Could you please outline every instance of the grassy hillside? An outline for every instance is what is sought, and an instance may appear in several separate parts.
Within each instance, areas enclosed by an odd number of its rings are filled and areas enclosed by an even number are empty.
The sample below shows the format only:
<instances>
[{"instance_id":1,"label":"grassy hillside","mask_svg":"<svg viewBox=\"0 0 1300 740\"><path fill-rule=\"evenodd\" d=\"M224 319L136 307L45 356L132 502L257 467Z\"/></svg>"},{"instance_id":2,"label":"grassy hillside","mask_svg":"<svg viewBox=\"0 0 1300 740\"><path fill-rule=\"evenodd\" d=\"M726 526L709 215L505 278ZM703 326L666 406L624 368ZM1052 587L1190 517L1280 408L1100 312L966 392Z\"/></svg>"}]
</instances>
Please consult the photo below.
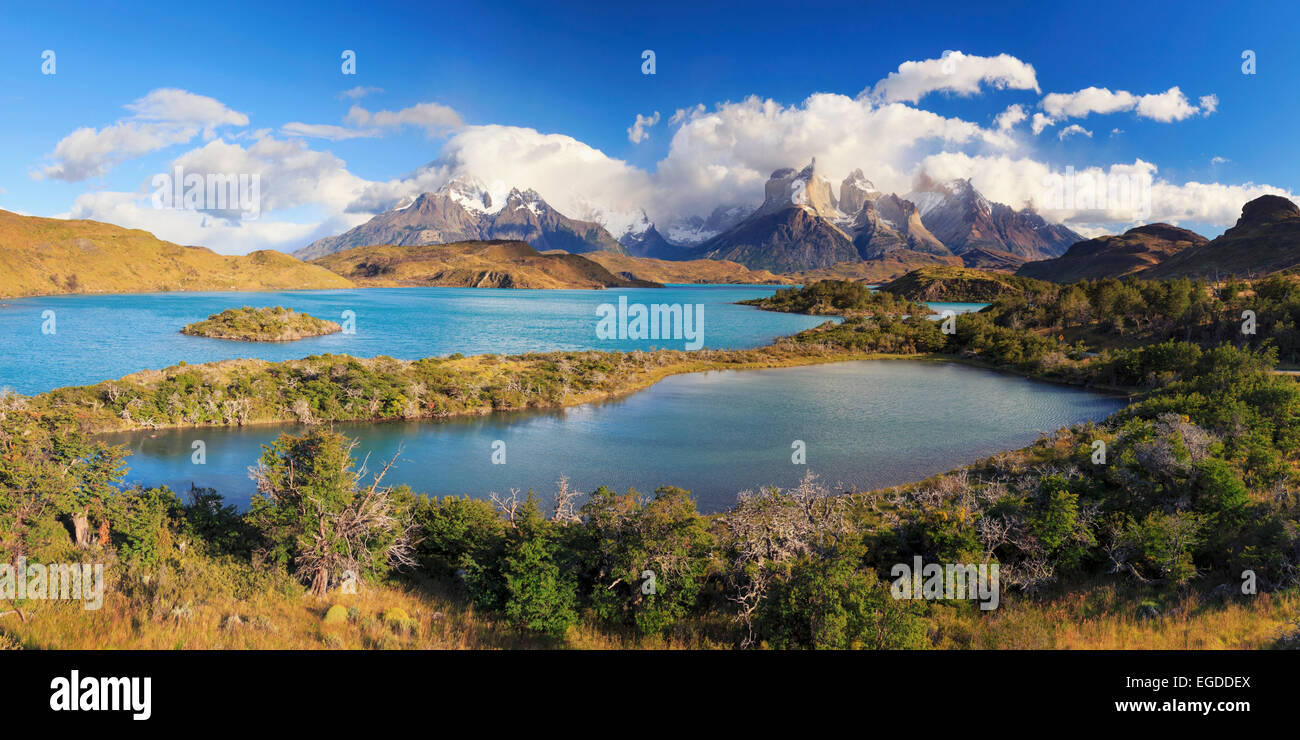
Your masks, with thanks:
<instances>
[{"instance_id":1,"label":"grassy hillside","mask_svg":"<svg viewBox=\"0 0 1300 740\"><path fill-rule=\"evenodd\" d=\"M0 210L0 298L71 293L133 293L137 292L316 289L348 288L352 284L342 277L279 252L266 250L243 256L223 256L201 247L185 247L161 240L147 232L94 221L31 217Z\"/></svg>"},{"instance_id":2,"label":"grassy hillside","mask_svg":"<svg viewBox=\"0 0 1300 740\"><path fill-rule=\"evenodd\" d=\"M588 256L561 252L541 253L523 241L494 240L490 241L470 241L428 246L397 246L389 245L356 247L312 260L311 264L322 267L366 287L403 286L430 286L553 289L592 289L616 287L658 287L658 283L615 275Z\"/></svg>"},{"instance_id":3,"label":"grassy hillside","mask_svg":"<svg viewBox=\"0 0 1300 740\"><path fill-rule=\"evenodd\" d=\"M724 260L701 259L676 261L621 255L608 252L593 252L583 256L600 264L613 273L626 277L632 277L660 283L759 284L788 284L797 281L790 275L777 275L765 270L752 270L738 263Z\"/></svg>"},{"instance_id":4,"label":"grassy hillside","mask_svg":"<svg viewBox=\"0 0 1300 740\"><path fill-rule=\"evenodd\" d=\"M230 309L211 316L207 319L187 325L180 332L189 335L232 340L273 342L298 340L307 337L337 333L343 329L338 323L321 319L282 307L266 307L256 308L245 306L238 309Z\"/></svg>"},{"instance_id":5,"label":"grassy hillside","mask_svg":"<svg viewBox=\"0 0 1300 740\"><path fill-rule=\"evenodd\" d=\"M1021 295L1029 292L1040 291L1051 286L1040 281L1022 277L952 266L937 266L918 269L882 286L881 290L915 301L942 301L985 302L1008 296Z\"/></svg>"}]
</instances>

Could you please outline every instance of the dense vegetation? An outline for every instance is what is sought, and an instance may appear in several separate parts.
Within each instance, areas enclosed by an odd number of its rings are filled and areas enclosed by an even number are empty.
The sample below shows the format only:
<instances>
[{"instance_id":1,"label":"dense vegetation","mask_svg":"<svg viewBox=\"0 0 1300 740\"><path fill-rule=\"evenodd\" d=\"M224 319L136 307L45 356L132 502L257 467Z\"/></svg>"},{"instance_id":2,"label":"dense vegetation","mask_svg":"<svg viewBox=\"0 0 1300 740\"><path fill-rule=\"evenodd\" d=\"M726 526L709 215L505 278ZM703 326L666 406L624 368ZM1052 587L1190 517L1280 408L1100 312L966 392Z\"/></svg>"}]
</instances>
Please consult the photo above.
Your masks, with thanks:
<instances>
[{"instance_id":1,"label":"dense vegetation","mask_svg":"<svg viewBox=\"0 0 1300 740\"><path fill-rule=\"evenodd\" d=\"M1189 281L1084 283L1001 299L984 311L943 323L908 312L878 312L824 325L763 350L699 355L695 365L855 357L862 353L939 354L1065 381L1126 387L1135 402L1103 423L1059 430L1034 444L922 482L883 491L847 492L828 489L810 475L795 489L742 492L732 511L701 516L688 492L666 485L649 494L601 488L582 496L561 481L553 497L515 492L486 501L462 497L431 499L359 474L346 439L324 426L277 441L258 461L259 493L248 513L235 512L212 491L193 491L187 504L170 491L123 488L123 452L82 437L74 416L102 397L72 388L36 399L0 397L0 551L44 561L108 560L132 630L176 623L211 600L317 595L324 621L351 625L378 647L427 636L439 618L394 608L326 608L352 573L371 589L400 587L460 602L537 644L581 644L591 630L664 644L851 648L997 646L1001 620L967 599L899 600L890 593L892 567L913 561L999 565L1003 613L1045 613L1056 598L1110 589L1105 619L1212 620L1213 614L1255 615L1249 624L1204 621L1225 634L1198 635L1198 644L1296 644L1295 632L1278 613L1294 612L1300 569L1300 384L1274 371L1280 347L1293 347L1297 287L1284 277L1216 289ZM334 415L358 378L380 386L363 401L406 399L412 380L426 383L422 403L445 398L491 407L498 392L562 401L588 390L683 368L681 353L558 353L514 358L453 358L406 363L326 357L294 364L224 367L220 388L320 394L312 408ZM200 398L218 386L199 369L180 368L122 391L143 399ZM863 296L837 284L784 295L782 303L860 307ZM34 628L0 621L0 636L22 641ZM1241 333L1241 310L1256 311L1257 333ZM321 626L324 645L344 639ZM1080 605L1070 618L1097 614Z\"/></svg>"},{"instance_id":2,"label":"dense vegetation","mask_svg":"<svg viewBox=\"0 0 1300 740\"><path fill-rule=\"evenodd\" d=\"M189 335L232 340L276 342L297 340L302 338L342 332L342 327L336 322L324 320L283 307L254 307L245 306L237 309L229 309L209 317L205 320L192 323L181 329L181 333Z\"/></svg>"},{"instance_id":3,"label":"dense vegetation","mask_svg":"<svg viewBox=\"0 0 1300 740\"><path fill-rule=\"evenodd\" d=\"M912 271L882 286L880 291L915 301L948 301L987 302L1010 296L1038 291L1043 288L1042 281L1023 277L956 266L941 265L928 267Z\"/></svg>"},{"instance_id":4,"label":"dense vegetation","mask_svg":"<svg viewBox=\"0 0 1300 740\"><path fill-rule=\"evenodd\" d=\"M756 306L766 310L817 315L842 315L846 316L869 315L925 315L930 312L924 306L886 292L873 293L861 283L847 280L822 280L806 287L780 289L770 297L740 301L741 304Z\"/></svg>"},{"instance_id":5,"label":"dense vegetation","mask_svg":"<svg viewBox=\"0 0 1300 740\"><path fill-rule=\"evenodd\" d=\"M278 363L255 360L234 360L198 365L180 365L87 386L61 388L35 397L11 397L10 402L31 410L60 415L86 431L187 426L240 426L252 423L354 421L431 418L583 403L638 389L669 374L711 369L748 368L847 359L845 350L801 342L785 342L765 348L733 351L575 352L528 353L523 355L428 358L415 361L327 354Z\"/></svg>"}]
</instances>

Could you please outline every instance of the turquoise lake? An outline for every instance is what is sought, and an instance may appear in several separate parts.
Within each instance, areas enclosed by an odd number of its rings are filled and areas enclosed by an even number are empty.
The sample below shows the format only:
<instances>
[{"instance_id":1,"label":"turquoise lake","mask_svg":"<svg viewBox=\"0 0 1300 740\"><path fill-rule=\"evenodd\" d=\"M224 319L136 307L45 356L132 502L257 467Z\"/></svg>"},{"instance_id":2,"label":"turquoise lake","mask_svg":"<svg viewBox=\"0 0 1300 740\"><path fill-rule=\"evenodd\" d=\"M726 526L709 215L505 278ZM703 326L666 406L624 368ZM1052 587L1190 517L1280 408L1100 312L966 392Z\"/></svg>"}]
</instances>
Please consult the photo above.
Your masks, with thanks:
<instances>
[{"instance_id":1,"label":"turquoise lake","mask_svg":"<svg viewBox=\"0 0 1300 740\"><path fill-rule=\"evenodd\" d=\"M562 474L576 489L588 492L601 485L646 492L666 483L691 490L704 512L729 509L740 491L768 485L792 486L809 470L829 484L866 490L913 481L961 466L998 451L1025 446L1045 432L1085 420L1100 420L1125 405L1123 399L956 364L882 359L780 369L708 372L670 377L649 388L617 400L545 413L502 413L460 420L336 425L338 430L358 440L357 456L369 456L371 473L396 453L398 461L385 480L433 495L463 494L483 498L515 488L549 498ZM192 484L216 488L227 500L244 508L254 489L247 470L256 463L262 446L295 426L145 431L107 435L107 441L124 444L131 450L129 480L149 485L166 484L184 495ZM797 439L805 443L806 465L792 464L792 445ZM492 464L494 442L505 442L505 464ZM204 441L206 462L193 464L193 442Z\"/></svg>"},{"instance_id":2,"label":"turquoise lake","mask_svg":"<svg viewBox=\"0 0 1300 740\"><path fill-rule=\"evenodd\" d=\"M596 338L597 306L626 296L629 303L704 304L704 347L718 349L752 348L824 322L828 318L778 313L734 305L735 301L771 295L778 286L672 286L662 289L578 290L515 290L455 288L402 288L328 291L176 293L36 297L0 300L0 387L30 395L63 386L92 384L148 369L161 369L183 361L192 364L243 357L279 361L326 353L418 359L453 354L513 354L535 351L685 348L686 340L607 340ZM181 335L180 328L226 309L242 306L281 306L341 323L345 310L355 315L355 331L282 343L239 342ZM54 334L42 332L52 315ZM964 311L982 304L961 304ZM956 304L933 304L937 310Z\"/></svg>"}]
</instances>

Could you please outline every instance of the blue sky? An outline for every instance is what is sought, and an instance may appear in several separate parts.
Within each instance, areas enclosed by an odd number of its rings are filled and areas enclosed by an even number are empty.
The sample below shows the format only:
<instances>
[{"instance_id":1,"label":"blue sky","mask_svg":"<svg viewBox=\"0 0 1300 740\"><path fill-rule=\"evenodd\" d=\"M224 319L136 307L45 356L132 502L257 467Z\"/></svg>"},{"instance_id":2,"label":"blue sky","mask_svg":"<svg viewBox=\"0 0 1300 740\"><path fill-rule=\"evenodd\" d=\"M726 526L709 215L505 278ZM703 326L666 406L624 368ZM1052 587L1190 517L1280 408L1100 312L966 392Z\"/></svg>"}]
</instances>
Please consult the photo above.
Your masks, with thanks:
<instances>
[{"instance_id":1,"label":"blue sky","mask_svg":"<svg viewBox=\"0 0 1300 740\"><path fill-rule=\"evenodd\" d=\"M1300 3L1230 7L1225 3L1053 3L793 4L637 3L618 7L539 4L231 3L212 10L190 3L111 5L88 3L14 5L0 19L0 98L0 207L31 214L97 217L151 229L172 240L195 243L209 234L201 224L159 218L113 194L141 194L154 173L168 172L176 159L217 140L247 151L260 136L335 162L295 169L295 178L323 177L318 201L280 184L287 153L259 155L266 187L280 196L258 224L210 231L214 248L245 252L243 245L285 247L365 220L350 204L369 183L393 183L386 195L434 184L446 173L415 182L414 170L445 155L449 138L492 125L570 137L614 162L590 178L593 201L617 190L622 200L593 204L601 211L623 210L651 189L673 189L681 196L645 206L658 221L762 191L752 175L787 155L818 154L836 180L865 149L898 149L866 176L888 182L912 175L926 155L955 152L1053 168L1152 163L1168 188L1155 212L1212 235L1231 223L1230 204L1198 210L1183 203L1206 194L1184 187L1188 182L1300 192L1294 129L1300 110L1296 89ZM1143 97L1177 88L1198 112L1170 122L1141 117L1134 109L1062 119L1035 135L1028 119L1007 131L1017 142L992 152L987 143L933 139L900 143L884 125L857 148L830 141L845 132L809 112L808 96L824 92L851 101L906 62L938 59L948 49L981 60L1005 54L1030 67L1038 89L1003 89L990 77L971 95L938 89L899 104L994 131L996 115L1019 103L1028 117L1043 111L1043 96L1100 87ZM109 153L103 172L87 177L42 176L61 141L81 127L102 131L135 115L125 107L162 88L213 99L248 123L221 123L190 138L142 152ZM461 123L443 128L394 125L344 140L297 136L284 129L290 123L366 128L346 118L351 107L396 113L426 102L451 110ZM699 105L729 121L725 136L774 137L772 157L687 149L683 123L669 124L673 112ZM556 175L512 169L509 162L486 162L480 139L473 160L492 180L518 173L547 198L571 206L582 195L557 193ZM752 95L799 119L772 130L749 126L739 104ZM1019 194L987 160L969 173L985 191ZM730 174L708 186L672 170L730 168ZM640 143L629 140L635 117L661 114ZM340 74L343 49L357 52L357 75ZM544 157L548 144L541 139L509 150ZM656 75L641 74L642 49L656 51ZM56 75L41 75L42 50L56 51ZM356 86L383 89L355 100L339 96ZM1257 74L1241 73L1245 49L1256 54ZM1076 124L1089 132L1060 139L1061 130ZM1229 200L1248 190L1221 190L1214 196ZM1201 102L1209 94L1218 100L1211 113ZM193 162L213 161L215 146Z\"/></svg>"}]
</instances>

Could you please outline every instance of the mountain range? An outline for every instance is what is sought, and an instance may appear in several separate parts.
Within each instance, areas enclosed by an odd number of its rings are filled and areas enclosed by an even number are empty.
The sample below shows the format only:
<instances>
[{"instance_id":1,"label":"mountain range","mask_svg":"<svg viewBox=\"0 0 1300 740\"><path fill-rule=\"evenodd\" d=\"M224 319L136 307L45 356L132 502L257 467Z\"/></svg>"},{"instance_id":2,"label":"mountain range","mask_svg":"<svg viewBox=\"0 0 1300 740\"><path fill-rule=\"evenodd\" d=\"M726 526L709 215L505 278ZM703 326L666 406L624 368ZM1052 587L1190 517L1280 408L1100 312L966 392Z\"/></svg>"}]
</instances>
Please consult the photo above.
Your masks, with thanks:
<instances>
[{"instance_id":1,"label":"mountain range","mask_svg":"<svg viewBox=\"0 0 1300 740\"><path fill-rule=\"evenodd\" d=\"M495 194L473 179L454 179L434 193L425 193L394 209L380 214L363 224L340 235L319 240L295 252L293 256L308 260L356 247L377 245L420 246L469 241L518 240L527 242L539 251L558 249L574 254L602 250L625 254L627 250L601 224L569 218L547 204L536 191L515 188Z\"/></svg>"},{"instance_id":2,"label":"mountain range","mask_svg":"<svg viewBox=\"0 0 1300 740\"><path fill-rule=\"evenodd\" d=\"M356 247L314 259L311 264L325 268L363 287L416 286L541 289L589 289L661 287L660 283L615 274L587 256L557 250L542 254L522 240L496 240L463 242L437 245L379 246Z\"/></svg>"},{"instance_id":3,"label":"mountain range","mask_svg":"<svg viewBox=\"0 0 1300 740\"><path fill-rule=\"evenodd\" d=\"M1017 266L1025 260L1057 256L1083 237L1065 227L1049 224L1034 212L989 202L965 179L942 184L922 177L914 191L904 196L882 193L857 169L840 183L837 194L829 181L817 172L815 160L801 170L784 169L773 172L765 186L765 201L741 222L689 251L695 256L736 261L751 268L787 272L828 267L837 264L888 258L908 265L953 264L953 257L963 258L958 263L1002 269Z\"/></svg>"},{"instance_id":4,"label":"mountain range","mask_svg":"<svg viewBox=\"0 0 1300 740\"><path fill-rule=\"evenodd\" d=\"M378 244L423 245L472 240L519 239L541 251L560 250L577 253L600 251L670 260L710 259L732 261L754 270L790 273L880 260L905 270L927 265L957 264L1010 271L1029 260L1056 257L1082 237L1065 227L1049 224L1030 209L1018 211L986 199L965 179L942 184L923 177L906 196L879 191L860 169L852 172L836 188L816 170L815 159L801 170L787 168L774 171L765 186L764 199L757 207L737 205L716 208L709 216L675 220L662 231L643 212L605 216L593 211L586 220L570 218L549 205L535 190L492 191L472 178L454 178L434 193L425 193L341 235L319 240L294 254L307 260L353 247Z\"/></svg>"}]
</instances>

